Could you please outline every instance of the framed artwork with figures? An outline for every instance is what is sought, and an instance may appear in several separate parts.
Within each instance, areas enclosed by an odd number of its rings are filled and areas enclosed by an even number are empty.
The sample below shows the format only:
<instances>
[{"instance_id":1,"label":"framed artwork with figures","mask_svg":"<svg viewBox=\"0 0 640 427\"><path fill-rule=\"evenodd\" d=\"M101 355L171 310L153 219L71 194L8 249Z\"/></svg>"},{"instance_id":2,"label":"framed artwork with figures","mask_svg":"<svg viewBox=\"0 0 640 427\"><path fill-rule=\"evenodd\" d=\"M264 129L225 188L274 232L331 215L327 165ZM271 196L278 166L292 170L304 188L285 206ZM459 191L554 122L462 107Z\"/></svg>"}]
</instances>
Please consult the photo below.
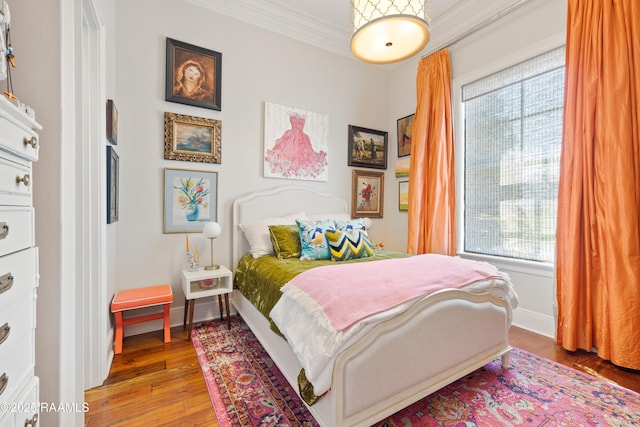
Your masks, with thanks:
<instances>
[{"instance_id":1,"label":"framed artwork with figures","mask_svg":"<svg viewBox=\"0 0 640 427\"><path fill-rule=\"evenodd\" d=\"M397 120L397 143L398 157L402 157L410 155L411 151L412 135L414 118L415 114L410 115Z\"/></svg>"},{"instance_id":2,"label":"framed artwork with figures","mask_svg":"<svg viewBox=\"0 0 640 427\"><path fill-rule=\"evenodd\" d=\"M388 138L388 132L351 125L348 126L348 166L356 166L380 169L387 169Z\"/></svg>"},{"instance_id":3,"label":"framed artwork with figures","mask_svg":"<svg viewBox=\"0 0 640 427\"><path fill-rule=\"evenodd\" d=\"M202 232L203 222L217 221L217 172L164 168L164 233Z\"/></svg>"}]
</instances>

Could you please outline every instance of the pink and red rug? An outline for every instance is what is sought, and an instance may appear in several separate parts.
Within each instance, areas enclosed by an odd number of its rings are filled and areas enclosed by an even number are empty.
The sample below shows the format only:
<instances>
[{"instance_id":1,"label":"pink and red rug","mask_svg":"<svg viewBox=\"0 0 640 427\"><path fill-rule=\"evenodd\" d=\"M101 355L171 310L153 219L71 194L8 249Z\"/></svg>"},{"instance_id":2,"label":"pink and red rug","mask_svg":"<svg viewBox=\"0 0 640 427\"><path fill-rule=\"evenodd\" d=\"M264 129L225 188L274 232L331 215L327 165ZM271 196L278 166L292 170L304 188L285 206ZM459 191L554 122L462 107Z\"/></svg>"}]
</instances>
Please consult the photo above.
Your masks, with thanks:
<instances>
[{"instance_id":1,"label":"pink and red rug","mask_svg":"<svg viewBox=\"0 0 640 427\"><path fill-rule=\"evenodd\" d=\"M407 426L547 426L640 426L640 394L515 348L512 354L512 367L505 371L497 360L406 408L375 425L380 427ZM203 323L194 327L192 337L220 426L317 426L316 422L252 333L239 316L233 316L229 332L226 322L216 321Z\"/></svg>"}]
</instances>

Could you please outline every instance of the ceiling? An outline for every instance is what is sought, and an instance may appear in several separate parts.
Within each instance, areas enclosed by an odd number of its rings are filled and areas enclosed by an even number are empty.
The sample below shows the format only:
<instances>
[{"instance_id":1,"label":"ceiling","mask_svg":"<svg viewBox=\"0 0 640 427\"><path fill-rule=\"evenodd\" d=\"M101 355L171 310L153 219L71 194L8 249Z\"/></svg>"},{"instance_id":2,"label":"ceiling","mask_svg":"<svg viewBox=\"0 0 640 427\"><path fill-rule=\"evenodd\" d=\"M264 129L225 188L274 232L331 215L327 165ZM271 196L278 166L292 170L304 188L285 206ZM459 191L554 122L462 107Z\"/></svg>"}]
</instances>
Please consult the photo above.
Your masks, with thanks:
<instances>
[{"instance_id":1,"label":"ceiling","mask_svg":"<svg viewBox=\"0 0 640 427\"><path fill-rule=\"evenodd\" d=\"M349 48L351 36L350 11L350 0L182 0L216 12L342 55L350 56ZM423 52L427 54L446 46L468 31L500 17L504 11L513 9L531 0L431 0L431 40Z\"/></svg>"}]
</instances>

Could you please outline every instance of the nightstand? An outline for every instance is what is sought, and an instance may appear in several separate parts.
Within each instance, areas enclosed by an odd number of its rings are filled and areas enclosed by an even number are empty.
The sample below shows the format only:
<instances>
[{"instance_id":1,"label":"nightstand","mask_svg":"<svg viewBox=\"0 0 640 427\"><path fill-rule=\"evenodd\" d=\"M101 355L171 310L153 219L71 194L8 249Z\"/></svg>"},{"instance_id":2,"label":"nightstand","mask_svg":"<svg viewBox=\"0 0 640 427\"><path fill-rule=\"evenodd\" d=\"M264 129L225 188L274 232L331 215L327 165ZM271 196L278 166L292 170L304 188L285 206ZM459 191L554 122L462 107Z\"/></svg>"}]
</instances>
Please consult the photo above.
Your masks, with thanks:
<instances>
[{"instance_id":1,"label":"nightstand","mask_svg":"<svg viewBox=\"0 0 640 427\"><path fill-rule=\"evenodd\" d=\"M205 270L203 267L195 271L182 270L182 289L185 296L185 307L183 327L187 326L187 315L188 317L188 339L191 340L191 335L193 320L193 315L196 299L213 296L218 296L218 300L221 320L224 320L224 315L222 297L224 296L228 327L230 330L230 319L229 296L233 289L232 278L232 272L224 266L220 266L217 270Z\"/></svg>"}]
</instances>

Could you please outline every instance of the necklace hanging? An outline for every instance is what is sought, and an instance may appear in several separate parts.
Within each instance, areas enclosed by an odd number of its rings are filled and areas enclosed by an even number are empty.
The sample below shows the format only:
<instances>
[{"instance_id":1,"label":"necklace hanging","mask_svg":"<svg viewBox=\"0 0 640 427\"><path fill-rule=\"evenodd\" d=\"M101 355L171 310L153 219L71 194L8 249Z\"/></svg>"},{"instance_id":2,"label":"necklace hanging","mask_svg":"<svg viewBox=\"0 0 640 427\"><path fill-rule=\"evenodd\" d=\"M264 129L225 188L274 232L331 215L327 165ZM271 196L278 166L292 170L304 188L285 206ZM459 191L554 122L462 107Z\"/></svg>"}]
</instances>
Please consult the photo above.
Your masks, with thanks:
<instances>
[{"instance_id":1,"label":"necklace hanging","mask_svg":"<svg viewBox=\"0 0 640 427\"><path fill-rule=\"evenodd\" d=\"M12 81L11 76L11 67L15 68L15 59L14 50L10 38L10 28L8 25L5 34L6 45L7 73L7 90L3 93L10 99L18 99L13 93Z\"/></svg>"}]
</instances>

